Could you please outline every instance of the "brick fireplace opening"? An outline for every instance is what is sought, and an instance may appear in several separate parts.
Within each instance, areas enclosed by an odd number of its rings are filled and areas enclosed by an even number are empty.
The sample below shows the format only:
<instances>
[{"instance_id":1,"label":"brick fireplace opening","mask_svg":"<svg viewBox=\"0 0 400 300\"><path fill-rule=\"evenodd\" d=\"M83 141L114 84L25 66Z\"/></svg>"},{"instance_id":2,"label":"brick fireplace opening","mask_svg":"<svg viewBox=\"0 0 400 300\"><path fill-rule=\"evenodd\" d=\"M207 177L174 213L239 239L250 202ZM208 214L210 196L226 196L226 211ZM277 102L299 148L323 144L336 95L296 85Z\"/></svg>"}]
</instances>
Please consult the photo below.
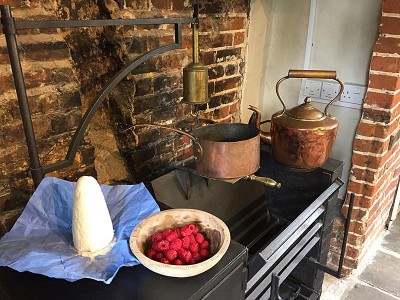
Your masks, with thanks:
<instances>
[{"instance_id":1,"label":"brick fireplace opening","mask_svg":"<svg viewBox=\"0 0 400 300\"><path fill-rule=\"evenodd\" d=\"M153 123L183 127L199 118L206 118L219 123L238 122L244 73L249 4L245 0L233 1L202 1L200 9L200 62L209 68L209 103L195 107L182 102L182 69L192 61L190 24L183 24L183 47L154 57L140 65L113 90L93 120L75 159L73 166L50 175L74 180L83 174L95 175L101 183L148 181L167 172L186 161L193 159L190 140L177 134L153 129L130 129L134 124ZM49 165L64 158L68 145L83 113L110 77L127 62L154 48L170 43L174 37L173 25L144 25L140 26L106 28L96 27L73 29L40 29L19 31L20 53L40 159L42 165ZM2 234L9 230L21 212L33 190L33 185L29 172L29 162L15 90L5 40L3 35L0 41L1 69L0 102L1 140L1 173L0 184L1 222ZM175 17L191 17L193 13L193 1L171 1L141 0L137 1L80 1L75 3L50 1L6 1L12 6L15 20L100 19Z\"/></svg>"},{"instance_id":2,"label":"brick fireplace opening","mask_svg":"<svg viewBox=\"0 0 400 300\"><path fill-rule=\"evenodd\" d=\"M201 1L200 20L200 61L209 68L209 103L196 107L182 103L182 70L191 60L191 32L189 24L183 28L184 35L183 48L157 56L138 67L113 90L90 127L79 150L73 166L49 175L74 180L83 174L96 176L101 183L150 181L193 159L190 140L179 135L152 129L131 129L134 124L153 123L186 127L198 118L207 118L219 123L239 122L244 78L246 70L246 49L250 2L243 0ZM173 30L167 25L148 25L129 28L100 28L28 30L19 33L20 51L35 132L42 164L47 165L64 158L69 143L83 113L104 84L125 62L147 51L170 42L173 38ZM393 202L399 178L400 46L400 6L396 0L383 0L380 34L372 55L368 91L353 147L353 163L347 194L355 193L356 199L345 263L347 272L357 267L368 247L382 232ZM0 40L0 121L2 125L0 133L0 210L1 236L9 230L22 211L34 189L29 170L29 162L4 36ZM125 1L81 1L70 3L66 1L15 1L7 1L13 8L14 18L23 20L132 18L192 16L192 1L170 1L147 0ZM332 265L337 263L343 219L338 218L335 222L336 234L332 241L330 257ZM342 208L345 217L347 204Z\"/></svg>"},{"instance_id":3,"label":"brick fireplace opening","mask_svg":"<svg viewBox=\"0 0 400 300\"><path fill-rule=\"evenodd\" d=\"M358 125L353 145L352 164L347 191L346 203L343 207L343 214L346 216L350 194L355 193L355 203L347 247L345 263L347 273L358 266L371 245L382 233L385 229L394 201L398 187L400 170L400 32L400 3L395 0L384 0L382 4L382 13L379 30L379 35L374 46L371 58L368 88L362 111L362 116ZM331 244L332 263L337 263L338 256L336 250L341 243L341 220L336 220L336 232L340 232L333 240Z\"/></svg>"}]
</instances>

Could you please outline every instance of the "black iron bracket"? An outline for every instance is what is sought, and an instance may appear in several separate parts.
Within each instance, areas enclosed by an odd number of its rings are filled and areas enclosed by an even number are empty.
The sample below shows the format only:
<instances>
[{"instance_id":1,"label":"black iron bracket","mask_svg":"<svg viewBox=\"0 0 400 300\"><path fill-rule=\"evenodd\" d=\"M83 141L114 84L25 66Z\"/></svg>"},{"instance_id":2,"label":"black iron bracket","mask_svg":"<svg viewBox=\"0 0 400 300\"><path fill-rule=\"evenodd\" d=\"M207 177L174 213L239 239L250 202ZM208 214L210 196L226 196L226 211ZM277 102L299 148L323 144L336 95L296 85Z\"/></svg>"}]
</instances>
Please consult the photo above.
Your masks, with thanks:
<instances>
[{"instance_id":1,"label":"black iron bracket","mask_svg":"<svg viewBox=\"0 0 400 300\"><path fill-rule=\"evenodd\" d=\"M0 5L1 15L1 21L6 40L7 47L22 120L23 127L28 149L30 164L30 169L35 187L39 185L45 174L64 168L73 164L76 154L85 132L91 120L101 105L103 101L117 84L134 69L147 60L155 56L175 49L182 48L182 24L186 23L199 24L199 13L198 4L195 4L193 18L160 18L138 19L93 20L62 20L30 21L18 21L13 18L10 6L6 5ZM65 159L47 166L42 166L40 162L28 100L23 73L20 60L17 41L17 29L63 28L93 27L112 26L141 25L148 24L174 24L175 36L174 43L160 47L143 54L135 59L130 61L110 79L106 86L103 88L87 110L81 120L75 132L67 152Z\"/></svg>"},{"instance_id":2,"label":"black iron bracket","mask_svg":"<svg viewBox=\"0 0 400 300\"><path fill-rule=\"evenodd\" d=\"M343 239L339 261L338 268L339 269L335 270L319 262L314 258L308 257L307 259L308 263L312 264L314 267L324 272L337 278L341 278L342 276L342 272L344 260L347 244L348 235L350 226L352 213L354 204L354 199L355 197L353 193L350 196L349 205L348 210L347 217L344 228Z\"/></svg>"}]
</instances>

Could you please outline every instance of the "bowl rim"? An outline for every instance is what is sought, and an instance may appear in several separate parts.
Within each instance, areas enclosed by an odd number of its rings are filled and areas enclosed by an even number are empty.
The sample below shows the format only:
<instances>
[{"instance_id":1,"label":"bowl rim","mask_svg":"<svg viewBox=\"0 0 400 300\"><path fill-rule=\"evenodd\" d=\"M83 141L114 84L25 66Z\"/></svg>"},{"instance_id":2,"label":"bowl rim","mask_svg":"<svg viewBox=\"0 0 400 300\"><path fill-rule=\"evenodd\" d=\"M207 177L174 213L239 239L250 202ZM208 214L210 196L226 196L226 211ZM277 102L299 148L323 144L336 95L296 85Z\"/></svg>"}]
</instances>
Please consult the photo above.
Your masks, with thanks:
<instances>
[{"instance_id":1,"label":"bowl rim","mask_svg":"<svg viewBox=\"0 0 400 300\"><path fill-rule=\"evenodd\" d=\"M136 226L132 231L129 240L129 244L132 252L139 261L147 268L159 274L171 277L191 277L202 273L208 270L218 263L219 261L226 252L229 246L231 238L229 229L225 223L219 218L214 215L202 210L187 208L175 208L161 211L147 217L140 222ZM137 245L138 239L138 235L142 229L144 222L168 213L179 213L183 211L202 214L213 219L221 226L223 235L221 248L211 257L201 262L190 265L178 265L166 264L150 259L141 252Z\"/></svg>"}]
</instances>

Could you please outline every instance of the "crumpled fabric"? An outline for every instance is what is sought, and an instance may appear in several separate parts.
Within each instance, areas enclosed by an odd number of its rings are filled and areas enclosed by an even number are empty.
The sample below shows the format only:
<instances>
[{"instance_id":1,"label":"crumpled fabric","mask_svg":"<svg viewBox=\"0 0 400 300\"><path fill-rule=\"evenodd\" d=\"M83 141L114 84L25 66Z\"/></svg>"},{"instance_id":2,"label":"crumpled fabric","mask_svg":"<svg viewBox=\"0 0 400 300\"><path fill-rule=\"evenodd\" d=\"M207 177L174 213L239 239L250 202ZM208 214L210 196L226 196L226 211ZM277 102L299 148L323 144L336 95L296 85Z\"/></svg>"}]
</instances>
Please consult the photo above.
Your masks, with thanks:
<instances>
[{"instance_id":1,"label":"crumpled fabric","mask_svg":"<svg viewBox=\"0 0 400 300\"><path fill-rule=\"evenodd\" d=\"M133 266L140 263L132 253L129 246L130 235L135 226L146 217L159 211L158 205L143 183L132 185L101 185L101 189L104 195L113 224L115 236L115 243L112 249L106 254L97 256L93 259L79 255L73 246L72 229L72 219L73 197L76 182L71 182L52 177L46 177L42 181L30 199L21 215L13 227L0 241L0 265L9 267L21 272L26 271L51 277L74 281L85 278L89 278L109 284L122 266Z\"/></svg>"}]
</instances>

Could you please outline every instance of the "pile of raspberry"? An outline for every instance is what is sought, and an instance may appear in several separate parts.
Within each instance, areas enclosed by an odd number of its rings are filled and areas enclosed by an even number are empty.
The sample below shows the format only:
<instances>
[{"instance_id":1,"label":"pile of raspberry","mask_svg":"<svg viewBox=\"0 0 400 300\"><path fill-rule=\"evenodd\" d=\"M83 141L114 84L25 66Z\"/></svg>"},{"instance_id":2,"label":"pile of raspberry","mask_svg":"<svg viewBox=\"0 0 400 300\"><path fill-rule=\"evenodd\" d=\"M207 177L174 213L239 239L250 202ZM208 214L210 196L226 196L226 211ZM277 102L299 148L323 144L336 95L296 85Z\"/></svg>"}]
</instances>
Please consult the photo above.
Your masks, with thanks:
<instances>
[{"instance_id":1,"label":"pile of raspberry","mask_svg":"<svg viewBox=\"0 0 400 300\"><path fill-rule=\"evenodd\" d=\"M209 241L206 240L203 234L199 232L199 228L192 224L190 224L180 228L175 229L169 228L161 232L154 233L151 237L151 246L145 251L145 255L151 259L167 264L182 265L188 265L197 263L205 260L210 257L210 250Z\"/></svg>"}]
</instances>

